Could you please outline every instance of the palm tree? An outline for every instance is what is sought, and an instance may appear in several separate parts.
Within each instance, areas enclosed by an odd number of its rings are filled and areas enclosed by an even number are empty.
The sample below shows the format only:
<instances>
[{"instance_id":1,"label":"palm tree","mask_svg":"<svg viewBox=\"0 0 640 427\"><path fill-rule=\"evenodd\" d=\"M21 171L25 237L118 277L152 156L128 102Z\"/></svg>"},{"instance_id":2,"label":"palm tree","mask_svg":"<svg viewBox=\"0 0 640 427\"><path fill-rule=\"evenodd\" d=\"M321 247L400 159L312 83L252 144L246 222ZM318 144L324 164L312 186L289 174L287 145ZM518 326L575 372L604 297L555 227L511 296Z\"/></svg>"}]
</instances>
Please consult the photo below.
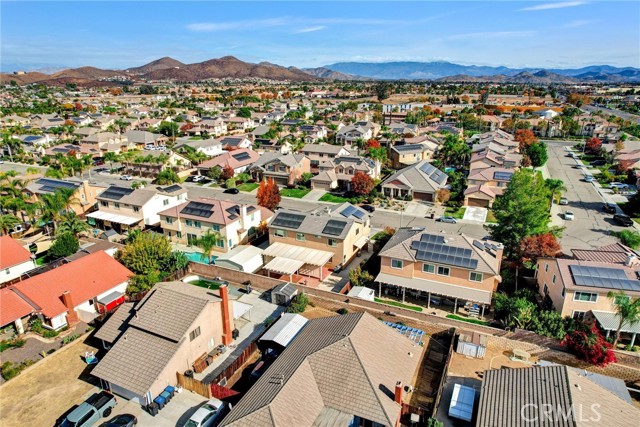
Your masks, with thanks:
<instances>
[{"instance_id":1,"label":"palm tree","mask_svg":"<svg viewBox=\"0 0 640 427\"><path fill-rule=\"evenodd\" d=\"M71 211L66 213L62 216L60 221L56 232L57 234L70 233L77 237L80 234L92 228L89 225L79 217L78 217L74 211Z\"/></svg>"},{"instance_id":2,"label":"palm tree","mask_svg":"<svg viewBox=\"0 0 640 427\"><path fill-rule=\"evenodd\" d=\"M210 229L199 238L195 240L194 244L203 250L203 254L207 256L208 263L211 264L211 259L214 249L218 246L218 242L223 241L223 236L218 232L213 231Z\"/></svg>"},{"instance_id":3,"label":"palm tree","mask_svg":"<svg viewBox=\"0 0 640 427\"><path fill-rule=\"evenodd\" d=\"M75 196L75 189L63 188L59 188L53 193L45 194L41 196L42 204L42 219L46 222L52 222L54 234L56 232L57 224L65 213L71 210L72 206L79 204L78 200Z\"/></svg>"},{"instance_id":4,"label":"palm tree","mask_svg":"<svg viewBox=\"0 0 640 427\"><path fill-rule=\"evenodd\" d=\"M20 224L20 220L16 216L9 214L0 215L0 232L3 234L9 235L10 231L17 225Z\"/></svg>"},{"instance_id":5,"label":"palm tree","mask_svg":"<svg viewBox=\"0 0 640 427\"><path fill-rule=\"evenodd\" d=\"M640 298L631 299L631 297L627 296L624 291L620 290L621 291L612 291L608 292L607 297L611 299L619 320L618 328L617 328L613 345L615 349L618 342L623 325L627 324L630 326L640 322Z\"/></svg>"},{"instance_id":6,"label":"palm tree","mask_svg":"<svg viewBox=\"0 0 640 427\"><path fill-rule=\"evenodd\" d=\"M546 187L551 191L551 206L557 195L558 196L567 190L566 186L565 186L563 180L549 178L545 180Z\"/></svg>"},{"instance_id":7,"label":"palm tree","mask_svg":"<svg viewBox=\"0 0 640 427\"><path fill-rule=\"evenodd\" d=\"M113 152L106 152L104 156L104 161L108 161L110 164L112 170L113 168L113 163L119 161L119 157L117 153Z\"/></svg>"}]
</instances>

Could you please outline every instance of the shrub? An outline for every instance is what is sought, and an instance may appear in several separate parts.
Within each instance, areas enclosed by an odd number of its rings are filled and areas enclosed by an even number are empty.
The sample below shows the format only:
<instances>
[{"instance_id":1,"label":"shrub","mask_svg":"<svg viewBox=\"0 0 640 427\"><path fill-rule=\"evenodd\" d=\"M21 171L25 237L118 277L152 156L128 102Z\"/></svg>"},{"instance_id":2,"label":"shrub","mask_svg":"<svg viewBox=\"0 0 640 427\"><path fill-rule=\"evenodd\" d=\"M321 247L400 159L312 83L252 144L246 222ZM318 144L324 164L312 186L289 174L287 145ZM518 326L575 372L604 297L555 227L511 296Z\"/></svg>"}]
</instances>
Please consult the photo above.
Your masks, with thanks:
<instances>
[{"instance_id":1,"label":"shrub","mask_svg":"<svg viewBox=\"0 0 640 427\"><path fill-rule=\"evenodd\" d=\"M337 313L341 315L348 314L348 310L345 308L341 308L337 310Z\"/></svg>"},{"instance_id":2,"label":"shrub","mask_svg":"<svg viewBox=\"0 0 640 427\"><path fill-rule=\"evenodd\" d=\"M57 237L53 244L50 248L48 252L49 256L54 259L66 257L75 253L79 248L79 242L77 238L73 234L66 232Z\"/></svg>"},{"instance_id":3,"label":"shrub","mask_svg":"<svg viewBox=\"0 0 640 427\"><path fill-rule=\"evenodd\" d=\"M80 337L81 336L77 334L73 334L68 336L63 339L62 344L63 346L68 344L74 341Z\"/></svg>"},{"instance_id":4,"label":"shrub","mask_svg":"<svg viewBox=\"0 0 640 427\"><path fill-rule=\"evenodd\" d=\"M18 364L13 363L8 361L4 363L0 366L0 372L2 376L5 380L9 380L20 374L21 372L29 366L33 365L36 362L30 359L27 359L22 362Z\"/></svg>"},{"instance_id":5,"label":"shrub","mask_svg":"<svg viewBox=\"0 0 640 427\"><path fill-rule=\"evenodd\" d=\"M59 333L58 331L48 329L43 327L42 322L39 318L36 318L30 322L30 326L32 331L46 338L52 338L56 337Z\"/></svg>"},{"instance_id":6,"label":"shrub","mask_svg":"<svg viewBox=\"0 0 640 427\"><path fill-rule=\"evenodd\" d=\"M25 340L21 339L14 339L10 340L4 340L0 341L0 352L2 352L8 349L12 348L16 348L23 347L25 344Z\"/></svg>"},{"instance_id":7,"label":"shrub","mask_svg":"<svg viewBox=\"0 0 640 427\"><path fill-rule=\"evenodd\" d=\"M289 307L287 311L290 313L300 313L304 312L309 302L307 296L303 293L299 293L294 299Z\"/></svg>"},{"instance_id":8,"label":"shrub","mask_svg":"<svg viewBox=\"0 0 640 427\"><path fill-rule=\"evenodd\" d=\"M583 326L566 335L562 343L575 355L591 364L598 366L605 366L610 363L618 361L617 360L612 350L612 344L606 341L595 325L590 328L584 324Z\"/></svg>"}]
</instances>

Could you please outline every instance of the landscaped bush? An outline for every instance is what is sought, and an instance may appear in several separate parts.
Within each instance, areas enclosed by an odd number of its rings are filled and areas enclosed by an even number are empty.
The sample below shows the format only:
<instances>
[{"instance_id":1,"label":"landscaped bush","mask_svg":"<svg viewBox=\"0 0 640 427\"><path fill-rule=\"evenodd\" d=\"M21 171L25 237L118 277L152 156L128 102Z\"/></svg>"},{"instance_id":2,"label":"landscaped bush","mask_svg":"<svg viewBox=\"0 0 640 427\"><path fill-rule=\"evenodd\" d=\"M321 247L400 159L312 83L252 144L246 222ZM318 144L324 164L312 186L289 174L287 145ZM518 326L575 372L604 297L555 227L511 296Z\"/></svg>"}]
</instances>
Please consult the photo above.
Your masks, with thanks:
<instances>
[{"instance_id":1,"label":"landscaped bush","mask_svg":"<svg viewBox=\"0 0 640 427\"><path fill-rule=\"evenodd\" d=\"M52 330L46 328L42 325L42 321L37 318L32 320L30 324L31 330L32 331L46 338L52 338L56 337L59 333L58 331Z\"/></svg>"},{"instance_id":2,"label":"landscaped bush","mask_svg":"<svg viewBox=\"0 0 640 427\"><path fill-rule=\"evenodd\" d=\"M348 310L345 308L341 308L337 310L337 313L341 315L348 314Z\"/></svg>"},{"instance_id":3,"label":"landscaped bush","mask_svg":"<svg viewBox=\"0 0 640 427\"><path fill-rule=\"evenodd\" d=\"M9 361L3 363L0 367L0 372L2 376L5 380L9 380L20 374L21 372L29 366L36 362L32 360L28 359L20 363L15 364Z\"/></svg>"},{"instance_id":4,"label":"landscaped bush","mask_svg":"<svg viewBox=\"0 0 640 427\"><path fill-rule=\"evenodd\" d=\"M68 344L74 341L80 337L81 336L77 334L73 334L68 336L63 339L62 344L63 346Z\"/></svg>"},{"instance_id":5,"label":"landscaped bush","mask_svg":"<svg viewBox=\"0 0 640 427\"><path fill-rule=\"evenodd\" d=\"M25 340L21 339L15 339L11 340L4 340L0 341L0 352L2 352L8 349L13 348L17 348L21 347L25 345Z\"/></svg>"},{"instance_id":6,"label":"landscaped bush","mask_svg":"<svg viewBox=\"0 0 640 427\"><path fill-rule=\"evenodd\" d=\"M308 297L303 293L299 293L294 299L289 307L287 311L290 313L300 313L304 312L309 302Z\"/></svg>"},{"instance_id":7,"label":"landscaped bush","mask_svg":"<svg viewBox=\"0 0 640 427\"><path fill-rule=\"evenodd\" d=\"M584 324L583 326L566 335L563 343L570 351L581 359L586 361L591 364L599 366L605 366L610 363L618 361L617 360L612 350L612 344L607 342L595 325L591 328Z\"/></svg>"}]
</instances>

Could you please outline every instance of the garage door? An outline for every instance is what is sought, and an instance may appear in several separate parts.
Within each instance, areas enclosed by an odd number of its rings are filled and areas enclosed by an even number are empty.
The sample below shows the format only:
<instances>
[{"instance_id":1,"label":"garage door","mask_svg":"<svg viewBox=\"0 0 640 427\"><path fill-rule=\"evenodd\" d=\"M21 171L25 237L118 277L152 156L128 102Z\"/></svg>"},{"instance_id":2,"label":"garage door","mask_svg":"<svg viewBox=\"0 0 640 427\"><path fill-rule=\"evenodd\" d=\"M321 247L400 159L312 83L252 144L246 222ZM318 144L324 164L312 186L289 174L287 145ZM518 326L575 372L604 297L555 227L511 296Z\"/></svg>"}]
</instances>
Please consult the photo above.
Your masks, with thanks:
<instances>
[{"instance_id":1,"label":"garage door","mask_svg":"<svg viewBox=\"0 0 640 427\"><path fill-rule=\"evenodd\" d=\"M489 207L489 200L486 200L474 198L469 198L467 204L467 206L474 207Z\"/></svg>"},{"instance_id":2,"label":"garage door","mask_svg":"<svg viewBox=\"0 0 640 427\"><path fill-rule=\"evenodd\" d=\"M416 192L414 191L413 195L413 199L416 200L422 201L426 201L430 202L433 201L433 194L431 193L426 193Z\"/></svg>"},{"instance_id":3,"label":"garage door","mask_svg":"<svg viewBox=\"0 0 640 427\"><path fill-rule=\"evenodd\" d=\"M143 405L144 400L143 397L123 388L113 384L110 384L111 389L112 393L122 397L130 401Z\"/></svg>"}]
</instances>

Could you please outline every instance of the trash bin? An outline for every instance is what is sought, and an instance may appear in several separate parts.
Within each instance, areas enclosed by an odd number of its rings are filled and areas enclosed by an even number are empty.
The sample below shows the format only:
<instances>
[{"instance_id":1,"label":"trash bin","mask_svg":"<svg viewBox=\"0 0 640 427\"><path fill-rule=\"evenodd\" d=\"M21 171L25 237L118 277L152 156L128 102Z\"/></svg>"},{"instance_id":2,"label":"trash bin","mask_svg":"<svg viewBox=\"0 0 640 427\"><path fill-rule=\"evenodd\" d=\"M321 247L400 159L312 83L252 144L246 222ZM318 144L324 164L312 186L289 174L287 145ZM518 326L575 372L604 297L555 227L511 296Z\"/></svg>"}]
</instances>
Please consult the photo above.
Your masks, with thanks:
<instances>
[{"instance_id":1,"label":"trash bin","mask_svg":"<svg viewBox=\"0 0 640 427\"><path fill-rule=\"evenodd\" d=\"M160 395L160 397L164 398L167 405L169 403L172 397L172 394L169 392L165 390Z\"/></svg>"},{"instance_id":2,"label":"trash bin","mask_svg":"<svg viewBox=\"0 0 640 427\"><path fill-rule=\"evenodd\" d=\"M153 402L147 406L147 411L148 411L150 415L155 416L158 414L159 410L158 404L154 402Z\"/></svg>"},{"instance_id":3,"label":"trash bin","mask_svg":"<svg viewBox=\"0 0 640 427\"><path fill-rule=\"evenodd\" d=\"M187 370L184 372L184 376L189 378L193 378L194 377L194 373L193 370Z\"/></svg>"},{"instance_id":4,"label":"trash bin","mask_svg":"<svg viewBox=\"0 0 640 427\"><path fill-rule=\"evenodd\" d=\"M175 388L172 386L167 386L164 391L169 392L172 398L175 394Z\"/></svg>"},{"instance_id":5,"label":"trash bin","mask_svg":"<svg viewBox=\"0 0 640 427\"><path fill-rule=\"evenodd\" d=\"M154 403L156 403L157 404L159 409L162 410L164 407L166 403L165 397L159 396L154 399Z\"/></svg>"}]
</instances>

